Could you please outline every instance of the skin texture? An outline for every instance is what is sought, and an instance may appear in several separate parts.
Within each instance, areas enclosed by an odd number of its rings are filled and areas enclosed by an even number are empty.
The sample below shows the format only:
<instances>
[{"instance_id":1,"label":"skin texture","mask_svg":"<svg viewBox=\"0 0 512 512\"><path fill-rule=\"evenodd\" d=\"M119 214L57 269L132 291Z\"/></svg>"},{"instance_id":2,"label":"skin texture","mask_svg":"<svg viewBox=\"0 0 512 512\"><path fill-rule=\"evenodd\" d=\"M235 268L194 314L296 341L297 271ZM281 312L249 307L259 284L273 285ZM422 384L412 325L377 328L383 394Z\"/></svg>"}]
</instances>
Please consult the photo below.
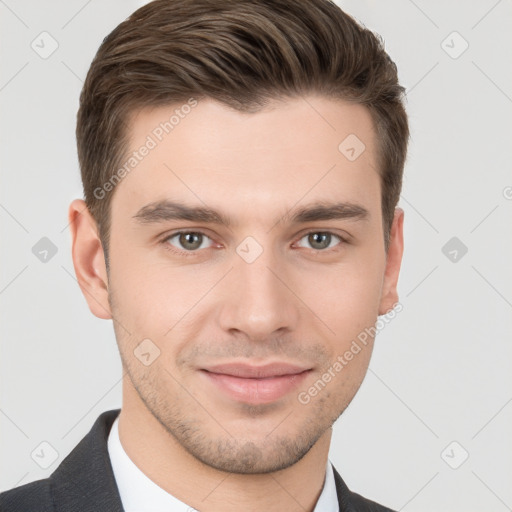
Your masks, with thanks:
<instances>
[{"instance_id":1,"label":"skin texture","mask_svg":"<svg viewBox=\"0 0 512 512\"><path fill-rule=\"evenodd\" d=\"M259 113L243 114L209 99L200 101L116 187L111 205L110 270L108 276L96 225L82 200L73 200L69 210L73 241L72 250L76 276L93 315L113 321L124 370L122 411L119 422L120 439L131 460L158 485L186 503L203 511L260 510L313 510L322 488L333 424L354 397L367 371L373 345L373 339L305 405L298 400L299 392L308 390L365 329L369 328L399 300L396 289L403 250L403 210L396 208L388 254L384 250L379 177L377 172L375 131L367 108L317 96L276 101ZM201 370L214 364L238 361L258 365L281 360L312 369L296 389L271 403L249 403L231 398L213 385ZM231 226L183 220L143 223L133 217L146 204L165 199L217 210L232 220ZM288 221L295 209L319 202L349 202L363 206L369 213L366 219L335 219L292 224ZM138 149L159 123L170 118L176 105L141 111L131 118L130 148ZM350 134L355 134L367 147L355 161L348 160L337 147ZM255 239L263 252L250 264L236 250L247 237ZM161 352L150 365L143 364L134 352L145 338ZM168 238L181 229L205 234L198 239ZM325 243L307 235L311 233L333 233Z\"/></svg>"}]
</instances>

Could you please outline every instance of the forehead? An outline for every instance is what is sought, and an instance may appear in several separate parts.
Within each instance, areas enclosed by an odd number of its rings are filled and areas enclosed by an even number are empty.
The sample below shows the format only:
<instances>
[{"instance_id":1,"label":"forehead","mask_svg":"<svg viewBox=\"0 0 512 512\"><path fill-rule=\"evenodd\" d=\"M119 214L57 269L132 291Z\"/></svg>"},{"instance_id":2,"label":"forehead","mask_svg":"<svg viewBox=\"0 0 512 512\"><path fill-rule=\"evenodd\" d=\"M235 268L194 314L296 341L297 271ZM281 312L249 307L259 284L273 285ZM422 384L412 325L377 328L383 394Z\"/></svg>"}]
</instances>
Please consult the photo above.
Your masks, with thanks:
<instances>
[{"instance_id":1,"label":"forehead","mask_svg":"<svg viewBox=\"0 0 512 512\"><path fill-rule=\"evenodd\" d=\"M273 103L257 113L241 113L210 99L192 103L141 110L132 115L129 124L129 152L126 156L124 177L117 183L111 209L121 208L125 214L134 213L146 204L159 200L178 199L193 204L203 203L230 214L239 211L254 217L291 207L301 202L318 201L344 201L362 203L369 211L380 206L380 186L376 160L376 137L370 113L365 107L336 100L309 96Z\"/></svg>"}]
</instances>

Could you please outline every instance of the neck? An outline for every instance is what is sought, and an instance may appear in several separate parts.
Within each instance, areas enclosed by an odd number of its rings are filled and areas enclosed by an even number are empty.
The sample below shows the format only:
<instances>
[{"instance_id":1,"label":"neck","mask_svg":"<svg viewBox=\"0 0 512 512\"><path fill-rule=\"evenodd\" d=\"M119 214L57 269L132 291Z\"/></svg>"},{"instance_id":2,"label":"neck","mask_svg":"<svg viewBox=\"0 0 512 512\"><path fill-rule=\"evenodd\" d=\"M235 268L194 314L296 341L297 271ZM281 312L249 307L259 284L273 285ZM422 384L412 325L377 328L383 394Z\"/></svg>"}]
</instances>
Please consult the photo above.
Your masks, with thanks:
<instances>
[{"instance_id":1,"label":"neck","mask_svg":"<svg viewBox=\"0 0 512 512\"><path fill-rule=\"evenodd\" d=\"M147 409L134 390L126 390L127 384L124 380L123 387L123 404L119 419L119 435L121 443L126 453L139 469L155 483L167 492L188 505L205 512L237 512L244 510L271 512L280 512L284 510L303 512L312 512L323 488L324 480L332 429L327 430L303 458L291 466L282 470L264 474L239 474L224 472L203 463L186 451L176 440Z\"/></svg>"}]
</instances>

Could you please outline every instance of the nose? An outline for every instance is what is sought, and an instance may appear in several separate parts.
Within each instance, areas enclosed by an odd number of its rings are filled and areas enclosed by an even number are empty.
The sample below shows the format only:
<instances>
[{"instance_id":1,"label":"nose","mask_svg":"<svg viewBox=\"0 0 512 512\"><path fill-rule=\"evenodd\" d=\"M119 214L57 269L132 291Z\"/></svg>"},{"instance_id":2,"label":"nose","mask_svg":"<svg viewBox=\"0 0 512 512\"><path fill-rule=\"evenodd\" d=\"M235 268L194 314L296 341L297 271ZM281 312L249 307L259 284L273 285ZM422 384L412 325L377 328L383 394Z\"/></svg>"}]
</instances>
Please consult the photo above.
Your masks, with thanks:
<instances>
[{"instance_id":1,"label":"nose","mask_svg":"<svg viewBox=\"0 0 512 512\"><path fill-rule=\"evenodd\" d=\"M250 263L245 261L236 254L234 256L234 267L230 274L225 287L226 294L223 298L220 315L220 327L226 332L239 334L243 333L248 338L255 341L263 341L279 334L288 333L296 329L299 318L299 309L300 302L293 293L293 286L282 265L279 264L268 249L262 253L256 260Z\"/></svg>"}]
</instances>

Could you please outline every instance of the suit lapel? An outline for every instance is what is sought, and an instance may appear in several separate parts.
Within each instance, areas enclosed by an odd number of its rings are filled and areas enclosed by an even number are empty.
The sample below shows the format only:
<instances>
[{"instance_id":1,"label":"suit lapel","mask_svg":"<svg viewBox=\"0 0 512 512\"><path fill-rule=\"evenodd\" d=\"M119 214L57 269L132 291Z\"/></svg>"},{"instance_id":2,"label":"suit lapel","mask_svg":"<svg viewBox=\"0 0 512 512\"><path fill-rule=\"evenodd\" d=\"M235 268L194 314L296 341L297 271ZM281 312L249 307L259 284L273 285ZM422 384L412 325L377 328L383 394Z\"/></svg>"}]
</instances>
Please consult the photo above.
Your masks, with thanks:
<instances>
[{"instance_id":1,"label":"suit lapel","mask_svg":"<svg viewBox=\"0 0 512 512\"><path fill-rule=\"evenodd\" d=\"M117 409L104 412L97 419L90 431L64 460L51 476L52 492L56 512L123 512L122 504L110 461L107 442L111 426L121 410Z\"/></svg>"},{"instance_id":2,"label":"suit lapel","mask_svg":"<svg viewBox=\"0 0 512 512\"><path fill-rule=\"evenodd\" d=\"M337 471L334 466L332 466L334 475L335 483L337 494L340 512L355 512L351 497L352 493L347 486Z\"/></svg>"}]
</instances>

